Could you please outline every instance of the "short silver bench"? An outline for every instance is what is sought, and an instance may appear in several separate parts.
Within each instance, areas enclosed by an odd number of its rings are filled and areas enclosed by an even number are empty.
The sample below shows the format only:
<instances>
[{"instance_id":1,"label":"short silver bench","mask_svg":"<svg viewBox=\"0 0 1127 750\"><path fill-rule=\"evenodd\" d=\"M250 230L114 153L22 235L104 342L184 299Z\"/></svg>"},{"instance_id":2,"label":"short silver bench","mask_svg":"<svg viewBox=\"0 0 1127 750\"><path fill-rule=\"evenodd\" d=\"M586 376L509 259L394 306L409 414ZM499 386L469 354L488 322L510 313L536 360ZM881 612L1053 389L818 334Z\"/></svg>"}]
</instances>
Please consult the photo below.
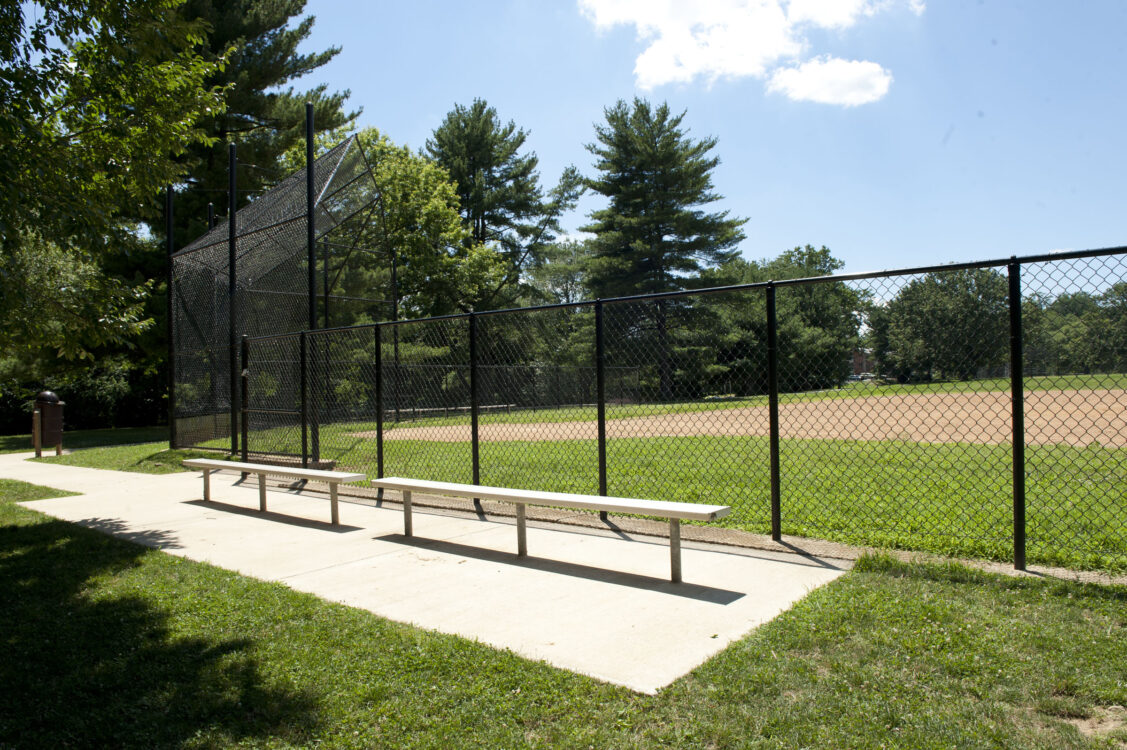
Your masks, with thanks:
<instances>
[{"instance_id":1,"label":"short silver bench","mask_svg":"<svg viewBox=\"0 0 1127 750\"><path fill-rule=\"evenodd\" d=\"M730 513L730 506L637 499L515 489L393 477L372 480L374 487L401 491L403 499L405 536L412 536L412 491L435 495L484 499L511 503L516 506L517 537L518 556L527 556L526 505L547 506L657 516L669 519L670 536L671 578L672 582L681 582L680 525L681 520L713 521Z\"/></svg>"},{"instance_id":2,"label":"short silver bench","mask_svg":"<svg viewBox=\"0 0 1127 750\"><path fill-rule=\"evenodd\" d=\"M210 500L210 472L215 471L232 471L257 474L259 481L259 503L260 511L266 512L266 475L303 479L328 483L330 488L331 520L332 525L339 525L338 500L338 485L343 482L354 482L366 479L366 474L311 469L210 459L186 459L182 463L185 467L203 470L203 500Z\"/></svg>"}]
</instances>

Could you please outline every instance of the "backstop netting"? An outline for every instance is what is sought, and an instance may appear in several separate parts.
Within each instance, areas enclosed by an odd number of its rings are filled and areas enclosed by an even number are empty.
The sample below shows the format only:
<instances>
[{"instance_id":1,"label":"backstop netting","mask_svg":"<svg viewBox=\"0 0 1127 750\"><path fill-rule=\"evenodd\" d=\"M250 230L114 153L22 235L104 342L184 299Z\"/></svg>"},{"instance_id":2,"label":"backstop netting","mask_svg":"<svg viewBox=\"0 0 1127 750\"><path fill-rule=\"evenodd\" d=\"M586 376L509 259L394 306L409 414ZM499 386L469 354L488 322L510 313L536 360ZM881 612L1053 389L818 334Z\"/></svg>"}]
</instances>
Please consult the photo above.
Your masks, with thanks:
<instances>
[{"instance_id":1,"label":"backstop netting","mask_svg":"<svg viewBox=\"0 0 1127 750\"><path fill-rule=\"evenodd\" d=\"M175 447L225 447L230 443L233 408L238 404L238 387L232 393L232 357L237 361L240 338L292 332L328 325L331 308L334 324L351 324L386 319L391 301L340 294L342 276L362 256L369 265L388 267L370 240L370 215L377 198L376 179L355 135L316 159L313 170L314 282L310 287L306 169L300 169L235 213L235 241L230 238L227 218L172 256L172 362L175 394L172 435ZM279 380L275 401L284 404L297 399L296 384ZM310 319L310 296L315 299L314 318ZM291 369L299 364L295 360L278 369ZM278 421L284 424L285 410L279 408Z\"/></svg>"}]
</instances>

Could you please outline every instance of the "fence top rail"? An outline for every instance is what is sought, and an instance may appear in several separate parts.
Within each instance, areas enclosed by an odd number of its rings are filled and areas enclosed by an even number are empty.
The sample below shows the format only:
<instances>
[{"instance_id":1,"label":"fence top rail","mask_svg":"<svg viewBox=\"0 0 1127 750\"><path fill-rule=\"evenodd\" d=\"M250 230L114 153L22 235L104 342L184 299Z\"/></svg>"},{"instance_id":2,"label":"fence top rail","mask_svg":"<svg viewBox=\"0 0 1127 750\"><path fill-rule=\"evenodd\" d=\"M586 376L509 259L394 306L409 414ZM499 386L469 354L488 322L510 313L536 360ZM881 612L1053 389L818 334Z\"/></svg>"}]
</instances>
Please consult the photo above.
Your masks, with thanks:
<instances>
[{"instance_id":1,"label":"fence top rail","mask_svg":"<svg viewBox=\"0 0 1127 750\"><path fill-rule=\"evenodd\" d=\"M404 319L350 326L343 326L254 337L249 338L251 342L298 336L302 333L318 334L415 325L441 321L465 320L489 316L627 303L765 289L773 287L796 286L924 274L930 273L1051 262L1127 254L1127 245L1097 249L1062 251L987 260L830 275L758 282L744 284L672 291L602 299L452 314L414 319Z\"/></svg>"}]
</instances>

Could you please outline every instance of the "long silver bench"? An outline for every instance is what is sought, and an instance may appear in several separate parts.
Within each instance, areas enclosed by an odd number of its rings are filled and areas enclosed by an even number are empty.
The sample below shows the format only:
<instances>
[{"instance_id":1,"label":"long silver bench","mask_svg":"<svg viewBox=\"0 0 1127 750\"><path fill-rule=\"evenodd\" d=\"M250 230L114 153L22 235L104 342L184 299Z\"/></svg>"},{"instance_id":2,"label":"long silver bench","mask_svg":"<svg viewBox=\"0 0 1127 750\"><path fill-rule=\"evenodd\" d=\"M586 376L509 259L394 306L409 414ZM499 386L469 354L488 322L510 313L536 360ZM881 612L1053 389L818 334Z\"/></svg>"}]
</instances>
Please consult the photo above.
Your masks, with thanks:
<instances>
[{"instance_id":1,"label":"long silver bench","mask_svg":"<svg viewBox=\"0 0 1127 750\"><path fill-rule=\"evenodd\" d=\"M372 480L372 485L379 488L396 490L402 493L404 516L404 534L412 537L412 491L435 495L485 499L510 503L516 505L517 539L518 556L527 556L526 505L548 506L655 516L669 519L670 536L671 578L672 582L681 582L680 521L685 520L713 521L730 513L730 506L637 499L515 489L394 477Z\"/></svg>"},{"instance_id":2,"label":"long silver bench","mask_svg":"<svg viewBox=\"0 0 1127 750\"><path fill-rule=\"evenodd\" d=\"M343 482L352 482L365 480L366 474L300 468L212 459L186 459L182 463L185 467L203 470L203 500L210 500L210 472L215 471L232 471L257 474L259 481L259 510L265 512L267 508L266 495L266 475L303 479L328 483L330 488L331 520L332 525L339 525L338 498L338 485Z\"/></svg>"}]
</instances>

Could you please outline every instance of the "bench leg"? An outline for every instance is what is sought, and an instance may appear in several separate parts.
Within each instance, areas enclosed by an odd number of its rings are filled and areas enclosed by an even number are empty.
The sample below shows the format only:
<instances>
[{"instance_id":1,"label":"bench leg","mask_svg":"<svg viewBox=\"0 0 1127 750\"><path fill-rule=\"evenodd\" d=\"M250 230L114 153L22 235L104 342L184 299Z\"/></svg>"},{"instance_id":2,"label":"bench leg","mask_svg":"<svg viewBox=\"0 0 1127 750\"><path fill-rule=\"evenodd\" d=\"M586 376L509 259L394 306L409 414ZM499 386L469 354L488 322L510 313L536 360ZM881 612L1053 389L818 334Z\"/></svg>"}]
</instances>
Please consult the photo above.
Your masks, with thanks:
<instances>
[{"instance_id":1,"label":"bench leg","mask_svg":"<svg viewBox=\"0 0 1127 750\"><path fill-rule=\"evenodd\" d=\"M517 503L516 508L517 541L518 551L517 553L519 557L527 556L526 516L526 505L523 503Z\"/></svg>"},{"instance_id":2,"label":"bench leg","mask_svg":"<svg viewBox=\"0 0 1127 750\"><path fill-rule=\"evenodd\" d=\"M330 482L330 489L331 515L331 521L332 525L339 525L338 498L338 482Z\"/></svg>"},{"instance_id":3,"label":"bench leg","mask_svg":"<svg viewBox=\"0 0 1127 750\"><path fill-rule=\"evenodd\" d=\"M210 477L211 469L203 469L203 497L204 501L210 501Z\"/></svg>"},{"instance_id":4,"label":"bench leg","mask_svg":"<svg viewBox=\"0 0 1127 750\"><path fill-rule=\"evenodd\" d=\"M682 582L680 534L680 519L670 519L670 543L671 565L671 582L678 583Z\"/></svg>"},{"instance_id":5,"label":"bench leg","mask_svg":"<svg viewBox=\"0 0 1127 750\"><path fill-rule=\"evenodd\" d=\"M262 473L258 474L259 482L259 497L260 511L264 512L267 510L266 491L266 474Z\"/></svg>"},{"instance_id":6,"label":"bench leg","mask_svg":"<svg viewBox=\"0 0 1127 750\"><path fill-rule=\"evenodd\" d=\"M404 535L408 537L412 536L411 494L411 491L402 490L402 496L404 515Z\"/></svg>"}]
</instances>

